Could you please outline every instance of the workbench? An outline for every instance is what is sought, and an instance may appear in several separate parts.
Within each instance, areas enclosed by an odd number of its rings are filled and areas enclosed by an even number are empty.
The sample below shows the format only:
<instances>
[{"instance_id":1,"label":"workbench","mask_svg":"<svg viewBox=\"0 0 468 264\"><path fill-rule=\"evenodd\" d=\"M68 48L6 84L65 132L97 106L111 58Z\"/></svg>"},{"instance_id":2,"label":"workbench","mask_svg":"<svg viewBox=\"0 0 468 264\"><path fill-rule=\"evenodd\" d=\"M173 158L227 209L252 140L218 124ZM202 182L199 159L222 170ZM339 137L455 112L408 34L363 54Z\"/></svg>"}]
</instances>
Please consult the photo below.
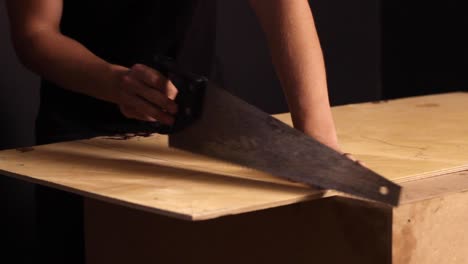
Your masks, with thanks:
<instances>
[{"instance_id":1,"label":"workbench","mask_svg":"<svg viewBox=\"0 0 468 264\"><path fill-rule=\"evenodd\" d=\"M392 207L327 190L321 190L290 182L247 168L170 148L164 135L130 138L104 137L10 150L0 151L0 174L82 195L85 199L85 219L86 257L89 263L374 263L431 264L468 263L468 144L468 93L444 94L334 107L333 112L342 148L364 162L371 169L403 186L400 206ZM291 124L289 113L275 116L286 123Z\"/></svg>"}]
</instances>

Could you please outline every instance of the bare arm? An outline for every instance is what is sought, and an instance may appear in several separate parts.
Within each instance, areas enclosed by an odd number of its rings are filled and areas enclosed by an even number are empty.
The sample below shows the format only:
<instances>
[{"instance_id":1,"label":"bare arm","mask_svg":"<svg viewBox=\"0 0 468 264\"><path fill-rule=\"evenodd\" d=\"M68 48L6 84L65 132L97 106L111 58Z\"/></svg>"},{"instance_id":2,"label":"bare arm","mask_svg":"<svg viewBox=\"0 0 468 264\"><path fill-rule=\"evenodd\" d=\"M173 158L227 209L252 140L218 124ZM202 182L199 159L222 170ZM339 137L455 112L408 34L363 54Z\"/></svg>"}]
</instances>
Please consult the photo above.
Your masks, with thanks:
<instances>
[{"instance_id":1,"label":"bare arm","mask_svg":"<svg viewBox=\"0 0 468 264\"><path fill-rule=\"evenodd\" d=\"M328 96L326 76L322 52L310 7L307 0L250 0L250 4L254 10L267 38L271 53L273 62L285 93L295 127L325 144L339 151L334 122L331 113Z\"/></svg>"},{"instance_id":2,"label":"bare arm","mask_svg":"<svg viewBox=\"0 0 468 264\"><path fill-rule=\"evenodd\" d=\"M11 27L12 39L18 56L25 66L45 78L54 82L67 89L118 104L121 110L127 117L149 121L159 120L166 123L173 122L172 116L161 110L161 108L173 113L176 111L176 105L169 97L175 98L176 88L158 73L138 64L130 69L120 66L111 64L98 57L80 43L60 33L60 23L62 15L63 0L6 0Z\"/></svg>"}]
</instances>

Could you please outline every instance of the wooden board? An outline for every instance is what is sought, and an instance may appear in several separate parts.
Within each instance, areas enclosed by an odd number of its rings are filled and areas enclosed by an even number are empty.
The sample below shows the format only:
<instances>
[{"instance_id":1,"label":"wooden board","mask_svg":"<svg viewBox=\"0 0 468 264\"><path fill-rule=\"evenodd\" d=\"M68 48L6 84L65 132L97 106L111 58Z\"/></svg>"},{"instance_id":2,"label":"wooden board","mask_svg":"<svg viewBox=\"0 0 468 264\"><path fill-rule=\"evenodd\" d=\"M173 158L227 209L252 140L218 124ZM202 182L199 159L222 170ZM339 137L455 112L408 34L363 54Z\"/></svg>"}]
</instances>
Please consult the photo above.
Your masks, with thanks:
<instances>
[{"instance_id":1,"label":"wooden board","mask_svg":"<svg viewBox=\"0 0 468 264\"><path fill-rule=\"evenodd\" d=\"M468 244L468 232L465 225L468 221L468 192L465 184L465 192L448 193L428 199L406 204L394 209L393 216L392 230L393 244L392 249L393 263L398 264L437 264L441 263L448 264L463 264L468 263L468 256L467 252ZM466 183L468 179L467 175L464 175ZM457 183L457 179L450 179ZM455 172L452 176L457 177Z\"/></svg>"},{"instance_id":2,"label":"wooden board","mask_svg":"<svg viewBox=\"0 0 468 264\"><path fill-rule=\"evenodd\" d=\"M33 151L24 152L13 150L0 153L2 174L13 176L39 183L107 201L184 219L199 220L287 204L322 195L321 193L302 186L294 186L294 184L280 184L263 180L269 176L242 168L209 160L203 157L197 157L187 153L182 153L159 145L161 136L124 141L99 139L62 143L35 147ZM149 153L145 155L145 145Z\"/></svg>"},{"instance_id":3,"label":"wooden board","mask_svg":"<svg viewBox=\"0 0 468 264\"><path fill-rule=\"evenodd\" d=\"M338 197L332 197L275 208L203 221L189 222L96 201L91 199L86 199L85 208L86 264L111 263L115 264L132 263L174 263L235 264L239 263L248 264L266 263L277 264L292 263L297 264L326 263L391 264L391 207L376 207L366 202Z\"/></svg>"},{"instance_id":4,"label":"wooden board","mask_svg":"<svg viewBox=\"0 0 468 264\"><path fill-rule=\"evenodd\" d=\"M340 197L333 197L294 204L271 209L224 217L200 222L187 222L89 199L85 200L86 253L88 263L188 263L219 263L220 258L225 263L298 263L421 264L466 264L468 260L466 252L468 245L468 232L465 227L468 217L468 171L464 171L402 183L404 189L408 191L404 198L406 203L396 208L382 207L376 204ZM452 192L458 188L460 192Z\"/></svg>"},{"instance_id":5,"label":"wooden board","mask_svg":"<svg viewBox=\"0 0 468 264\"><path fill-rule=\"evenodd\" d=\"M428 264L468 264L468 231L465 227L468 220L468 172L465 171L402 183L403 187L411 193L411 197L406 197L406 203L396 208L382 207L376 204L340 197L321 199L265 210L198 222L181 221L162 216L110 204L86 198L85 207L86 247L87 263L127 263L131 262L168 263L184 263L188 262L219 263L220 258L225 263L313 263ZM452 191L461 187L459 192Z\"/></svg>"},{"instance_id":6,"label":"wooden board","mask_svg":"<svg viewBox=\"0 0 468 264\"><path fill-rule=\"evenodd\" d=\"M385 102L350 105L334 108L334 117L337 124L338 136L344 150L353 153L360 159L366 162L370 168L390 179L400 182L418 179L468 169L468 113L467 109L468 93L461 92L394 100Z\"/></svg>"},{"instance_id":7,"label":"wooden board","mask_svg":"<svg viewBox=\"0 0 468 264\"><path fill-rule=\"evenodd\" d=\"M290 183L253 170L168 148L166 136L155 135L147 138L136 138L129 140L117 140L101 138L34 147L34 150L10 150L0 152L0 173L6 175L71 191L90 197L184 219L199 220L275 207L333 194L307 188L299 184ZM467 168L468 159L468 112L464 111L468 96L464 92L432 96L418 97L375 104L371 103L344 106L333 109L341 143L345 151L353 153L372 169L397 182L419 179ZM290 123L289 115L279 115L280 119ZM453 186L453 191L459 190L458 186Z\"/></svg>"},{"instance_id":8,"label":"wooden board","mask_svg":"<svg viewBox=\"0 0 468 264\"><path fill-rule=\"evenodd\" d=\"M446 94L418 97L372 103L356 104L337 107L333 108L333 114L337 127L338 135L342 148L347 152L353 153L357 157L362 160L372 169L388 178L399 182L468 169L468 114L466 110L468 99L468 93L450 93ZM277 117L284 122L291 123L288 115L284 114Z\"/></svg>"}]
</instances>

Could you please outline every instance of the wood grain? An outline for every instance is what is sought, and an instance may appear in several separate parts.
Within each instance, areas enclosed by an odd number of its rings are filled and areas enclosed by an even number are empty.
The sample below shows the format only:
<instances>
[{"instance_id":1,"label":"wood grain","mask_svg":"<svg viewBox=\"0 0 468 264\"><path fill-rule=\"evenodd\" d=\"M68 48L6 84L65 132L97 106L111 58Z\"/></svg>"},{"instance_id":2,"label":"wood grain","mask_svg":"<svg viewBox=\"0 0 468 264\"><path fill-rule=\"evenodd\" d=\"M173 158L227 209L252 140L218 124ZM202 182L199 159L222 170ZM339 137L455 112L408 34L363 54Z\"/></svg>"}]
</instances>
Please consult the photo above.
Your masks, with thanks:
<instances>
[{"instance_id":1,"label":"wood grain","mask_svg":"<svg viewBox=\"0 0 468 264\"><path fill-rule=\"evenodd\" d=\"M177 263L232 264L243 263L247 264L268 263L275 264L292 263L296 264L325 263L391 264L391 230L392 218L391 207L380 208L361 201L336 197L299 203L276 208L196 222L181 221L162 216L88 199L85 204L86 248L87 264L110 263L116 264L131 263Z\"/></svg>"},{"instance_id":2,"label":"wood grain","mask_svg":"<svg viewBox=\"0 0 468 264\"><path fill-rule=\"evenodd\" d=\"M151 150L152 156L137 155L130 152L139 152L130 142L144 141L146 145L158 140L159 136L148 138L125 141L125 151L112 148L113 143L124 143L119 141L100 139L62 143L35 147L33 151L23 152L15 150L1 152L0 157L3 174L78 193L82 195L162 214L189 220L199 220L287 204L322 195L322 192L292 184L281 184L262 180L262 174L258 173L258 178L236 177L236 174L245 175L256 174L247 169L233 167L232 165L209 161L202 157L189 156L190 163L184 164L171 159L171 155L177 155L178 152L167 148L158 149L157 144Z\"/></svg>"},{"instance_id":3,"label":"wood grain","mask_svg":"<svg viewBox=\"0 0 468 264\"><path fill-rule=\"evenodd\" d=\"M279 177L324 189L331 189L361 197L389 204L394 206L398 205L400 193L400 187L387 179L345 157L340 153L320 143L311 137L293 128L209 82L205 90L203 112L199 118L188 127L169 136L169 146L174 147L256 169ZM387 192L380 192L383 187Z\"/></svg>"},{"instance_id":4,"label":"wood grain","mask_svg":"<svg viewBox=\"0 0 468 264\"><path fill-rule=\"evenodd\" d=\"M156 135L146 138L135 138L128 140L116 140L101 138L34 147L34 151L10 150L0 152L0 174L52 186L109 202L188 220L201 220L284 205L336 194L310 189L301 185L285 181L260 172L169 148L165 136ZM370 103L344 106L333 109L342 146L345 151L353 153L372 169L396 182L418 181L440 175L449 171L458 171L468 168L468 112L464 110L468 97L465 92L412 98L376 104ZM445 192L459 192L464 187L451 184ZM289 115L280 115L280 119L290 123ZM404 191L403 200L411 195Z\"/></svg>"},{"instance_id":5,"label":"wood grain","mask_svg":"<svg viewBox=\"0 0 468 264\"><path fill-rule=\"evenodd\" d=\"M468 192L459 192L455 193L451 193L425 200L406 204L393 211L393 263L398 264L437 264L441 263L448 264L463 264L468 263L468 255L466 250L468 247L468 237L466 227L468 220Z\"/></svg>"},{"instance_id":6,"label":"wood grain","mask_svg":"<svg viewBox=\"0 0 468 264\"><path fill-rule=\"evenodd\" d=\"M341 146L345 152L349 152L365 162L368 167L390 179L400 183L405 181L434 176L468 169L468 113L467 109L468 93L459 92L401 99L372 103L346 105L333 108L333 115L337 126L338 136ZM283 114L277 117L284 122L291 124L289 115Z\"/></svg>"}]
</instances>

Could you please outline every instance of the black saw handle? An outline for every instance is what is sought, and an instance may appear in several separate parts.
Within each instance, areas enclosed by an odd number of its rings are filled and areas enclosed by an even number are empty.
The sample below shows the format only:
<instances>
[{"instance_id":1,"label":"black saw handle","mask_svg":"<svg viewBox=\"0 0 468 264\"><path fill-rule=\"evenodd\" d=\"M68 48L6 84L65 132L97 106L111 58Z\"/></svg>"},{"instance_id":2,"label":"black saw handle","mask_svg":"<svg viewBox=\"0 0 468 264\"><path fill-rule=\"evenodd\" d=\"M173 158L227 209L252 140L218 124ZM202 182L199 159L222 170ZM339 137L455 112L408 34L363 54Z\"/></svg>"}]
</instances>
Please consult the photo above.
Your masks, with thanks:
<instances>
[{"instance_id":1,"label":"black saw handle","mask_svg":"<svg viewBox=\"0 0 468 264\"><path fill-rule=\"evenodd\" d=\"M178 132L191 124L201 115L204 96L208 80L205 77L188 72L181 69L172 58L164 56L156 55L148 66L157 70L170 80L171 80L178 90L178 93L175 99L175 101L178 106L178 112L175 116L175 123L171 126L164 125L159 122L150 123L162 134L170 134Z\"/></svg>"}]
</instances>

